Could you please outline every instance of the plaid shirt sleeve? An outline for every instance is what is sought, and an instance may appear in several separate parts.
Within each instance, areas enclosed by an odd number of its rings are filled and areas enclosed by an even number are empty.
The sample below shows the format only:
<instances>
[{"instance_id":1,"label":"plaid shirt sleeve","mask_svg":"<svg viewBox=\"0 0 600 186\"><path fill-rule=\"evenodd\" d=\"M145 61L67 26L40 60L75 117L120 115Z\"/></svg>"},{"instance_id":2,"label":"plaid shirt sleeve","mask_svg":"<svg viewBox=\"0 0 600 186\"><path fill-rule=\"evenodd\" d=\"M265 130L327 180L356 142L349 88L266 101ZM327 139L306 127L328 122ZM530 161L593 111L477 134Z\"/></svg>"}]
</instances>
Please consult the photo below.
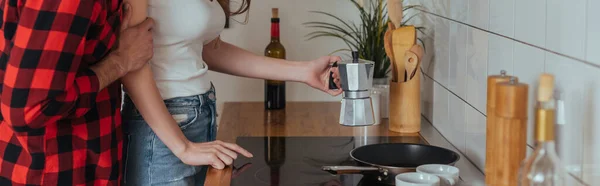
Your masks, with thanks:
<instances>
[{"instance_id":1,"label":"plaid shirt sleeve","mask_svg":"<svg viewBox=\"0 0 600 186\"><path fill-rule=\"evenodd\" d=\"M17 16L14 11L18 12L18 21L13 23L5 22L5 27L13 27L17 29L2 29L5 40L0 43L0 47L7 49L1 57L0 62L7 63L3 80L0 109L4 120L18 133L26 132L40 128L68 117L79 117L85 114L90 108L76 108L77 101L83 100L92 100L99 88L99 80L95 74L82 60L85 48L86 34L91 24L91 15L95 8L77 0L30 0L24 1L11 0L17 3L15 7L11 7L10 2L4 5L6 11L4 17ZM10 12L10 8L17 9Z\"/></svg>"}]
</instances>

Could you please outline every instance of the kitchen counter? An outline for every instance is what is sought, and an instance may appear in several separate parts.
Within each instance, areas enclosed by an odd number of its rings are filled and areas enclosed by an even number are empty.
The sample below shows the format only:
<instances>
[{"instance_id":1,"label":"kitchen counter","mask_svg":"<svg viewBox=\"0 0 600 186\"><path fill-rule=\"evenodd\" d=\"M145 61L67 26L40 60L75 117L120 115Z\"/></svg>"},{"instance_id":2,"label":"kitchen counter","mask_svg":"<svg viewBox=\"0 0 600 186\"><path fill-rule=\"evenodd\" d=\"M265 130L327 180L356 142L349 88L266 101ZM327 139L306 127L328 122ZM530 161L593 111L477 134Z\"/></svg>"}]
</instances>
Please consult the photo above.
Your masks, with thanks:
<instances>
[{"instance_id":1,"label":"kitchen counter","mask_svg":"<svg viewBox=\"0 0 600 186\"><path fill-rule=\"evenodd\" d=\"M225 103L223 111L219 116L220 118L219 128L217 136L218 140L235 143L237 137L288 136L300 137L305 136L316 137L320 136L327 137L337 136L364 137L383 136L408 137L406 138L389 138L397 140L388 141L395 143L418 143L412 137L422 137L427 143L438 146L450 149L460 154L460 152L455 148L444 138L440 134L434 127L423 118L422 131L419 133L409 133L405 134L393 132L387 129L387 120L383 119L381 124L367 127L346 127L338 124L340 104L339 102L288 102L285 110L271 111L266 111L262 102L236 102L234 103ZM484 176L481 172L461 154L461 158L456 165L461 171L461 178L466 184L462 185L483 185ZM206 186L229 186L231 182L232 168L228 168L220 170L210 168L207 174Z\"/></svg>"}]
</instances>

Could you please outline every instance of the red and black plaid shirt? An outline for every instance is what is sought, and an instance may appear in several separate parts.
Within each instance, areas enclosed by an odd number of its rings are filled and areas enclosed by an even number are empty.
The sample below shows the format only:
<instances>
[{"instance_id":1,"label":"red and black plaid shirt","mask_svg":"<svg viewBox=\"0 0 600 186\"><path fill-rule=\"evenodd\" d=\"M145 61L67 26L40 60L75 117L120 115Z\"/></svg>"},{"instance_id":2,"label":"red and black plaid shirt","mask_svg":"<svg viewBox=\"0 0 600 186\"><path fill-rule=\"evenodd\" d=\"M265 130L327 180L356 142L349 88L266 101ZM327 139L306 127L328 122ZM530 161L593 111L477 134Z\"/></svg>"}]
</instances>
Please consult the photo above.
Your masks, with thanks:
<instances>
[{"instance_id":1,"label":"red and black plaid shirt","mask_svg":"<svg viewBox=\"0 0 600 186\"><path fill-rule=\"evenodd\" d=\"M121 0L0 0L0 11L2 15L0 35L0 90L1 94L0 107L1 114L0 123L0 185L118 185L121 176L122 136L119 111L121 99L120 83L115 83L99 91L99 79L89 67L107 55L115 43L121 20L120 10Z\"/></svg>"}]
</instances>

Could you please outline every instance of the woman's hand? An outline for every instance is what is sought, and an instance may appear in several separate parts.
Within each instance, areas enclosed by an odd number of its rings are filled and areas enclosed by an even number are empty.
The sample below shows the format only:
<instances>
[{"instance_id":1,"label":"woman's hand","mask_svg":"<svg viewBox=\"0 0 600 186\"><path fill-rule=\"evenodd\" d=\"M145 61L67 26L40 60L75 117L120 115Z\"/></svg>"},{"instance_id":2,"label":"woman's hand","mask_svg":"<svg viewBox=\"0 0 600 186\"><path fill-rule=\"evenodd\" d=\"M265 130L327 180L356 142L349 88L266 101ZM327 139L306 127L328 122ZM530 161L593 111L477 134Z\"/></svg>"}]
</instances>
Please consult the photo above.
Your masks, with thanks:
<instances>
[{"instance_id":1,"label":"woman's hand","mask_svg":"<svg viewBox=\"0 0 600 186\"><path fill-rule=\"evenodd\" d=\"M189 142L184 151L175 154L182 162L188 165L196 166L203 165L209 165L217 169L223 169L227 165L231 165L236 158L238 153L243 155L249 158L254 156L251 153L236 144L228 143L217 140L216 141L203 143L197 143Z\"/></svg>"},{"instance_id":2,"label":"woman's hand","mask_svg":"<svg viewBox=\"0 0 600 186\"><path fill-rule=\"evenodd\" d=\"M333 72L333 76L332 76L337 87L341 87L340 85L339 72L337 67L331 67L332 63L341 61L341 58L337 56L325 56L312 61L307 63L307 67L308 71L305 78L305 83L314 88L321 90L330 94L331 95L336 96L342 93L342 89L340 88L333 90L329 89L330 72Z\"/></svg>"}]
</instances>

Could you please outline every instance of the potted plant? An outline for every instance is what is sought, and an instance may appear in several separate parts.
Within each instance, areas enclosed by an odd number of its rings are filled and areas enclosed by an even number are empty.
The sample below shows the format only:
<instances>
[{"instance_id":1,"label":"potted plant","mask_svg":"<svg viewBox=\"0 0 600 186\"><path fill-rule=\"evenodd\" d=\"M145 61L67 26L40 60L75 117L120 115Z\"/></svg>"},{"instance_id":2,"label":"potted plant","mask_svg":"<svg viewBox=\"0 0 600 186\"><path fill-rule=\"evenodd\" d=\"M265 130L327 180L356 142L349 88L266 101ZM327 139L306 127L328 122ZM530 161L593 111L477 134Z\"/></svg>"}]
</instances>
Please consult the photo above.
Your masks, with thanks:
<instances>
[{"instance_id":1,"label":"potted plant","mask_svg":"<svg viewBox=\"0 0 600 186\"><path fill-rule=\"evenodd\" d=\"M339 24L330 23L319 21L308 22L304 23L307 27L319 29L308 34L308 40L323 37L332 37L340 39L345 42L348 48L339 49L332 52L333 53L344 51L358 50L360 59L370 60L374 62L373 85L387 85L389 82L390 64L390 60L385 51L384 44L384 36L388 26L389 19L387 15L387 10L386 3L382 0L361 0L368 2L366 7L356 0L349 0L357 8L360 15L360 24L343 20L336 16L330 13L321 11L310 11L313 13L321 14L333 18L339 22ZM401 26L405 26L411 19L418 15L418 13L408 16L404 15ZM403 13L406 14L407 10L420 6L418 5L411 5L403 7ZM418 31L423 32L424 27L415 27ZM423 40L417 39L423 44Z\"/></svg>"}]
</instances>

